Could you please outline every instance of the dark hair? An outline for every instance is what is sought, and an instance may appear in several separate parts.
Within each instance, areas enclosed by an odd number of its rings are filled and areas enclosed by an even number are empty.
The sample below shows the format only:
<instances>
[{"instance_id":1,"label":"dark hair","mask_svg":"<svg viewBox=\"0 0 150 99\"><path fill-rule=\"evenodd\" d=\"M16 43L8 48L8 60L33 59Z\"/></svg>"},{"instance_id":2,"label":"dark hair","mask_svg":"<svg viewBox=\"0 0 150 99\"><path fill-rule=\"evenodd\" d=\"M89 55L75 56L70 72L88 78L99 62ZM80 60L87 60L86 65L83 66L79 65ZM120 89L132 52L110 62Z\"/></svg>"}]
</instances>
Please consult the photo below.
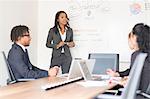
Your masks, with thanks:
<instances>
[{"instance_id":1,"label":"dark hair","mask_svg":"<svg viewBox=\"0 0 150 99\"><path fill-rule=\"evenodd\" d=\"M141 23L139 23L135 25L132 30L132 33L137 36L137 40L138 46L140 51L148 53L150 52L150 27L148 25Z\"/></svg>"},{"instance_id":2,"label":"dark hair","mask_svg":"<svg viewBox=\"0 0 150 99\"><path fill-rule=\"evenodd\" d=\"M54 27L55 27L59 26L60 28L58 21L57 21L61 13L64 13L65 14L67 19L69 20L69 19L66 12L64 11L58 11L55 16L55 22ZM69 23L67 22L66 26L69 27Z\"/></svg>"},{"instance_id":3,"label":"dark hair","mask_svg":"<svg viewBox=\"0 0 150 99\"><path fill-rule=\"evenodd\" d=\"M26 32L30 33L29 32L29 28L27 26L23 25L19 25L14 27L13 27L11 31L11 41L13 42L18 41L18 37L23 37L23 34Z\"/></svg>"}]
</instances>

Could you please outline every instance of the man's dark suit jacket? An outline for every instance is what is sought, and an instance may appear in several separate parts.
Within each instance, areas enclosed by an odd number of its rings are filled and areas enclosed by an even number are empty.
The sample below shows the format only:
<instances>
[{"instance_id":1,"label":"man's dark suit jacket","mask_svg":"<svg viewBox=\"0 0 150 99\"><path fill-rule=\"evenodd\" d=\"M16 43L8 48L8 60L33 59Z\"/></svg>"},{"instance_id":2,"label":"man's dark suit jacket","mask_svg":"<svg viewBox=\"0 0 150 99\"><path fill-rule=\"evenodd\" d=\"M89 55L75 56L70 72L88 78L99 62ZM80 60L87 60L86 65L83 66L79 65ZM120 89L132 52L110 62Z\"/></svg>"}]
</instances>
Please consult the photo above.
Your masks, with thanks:
<instances>
[{"instance_id":1,"label":"man's dark suit jacket","mask_svg":"<svg viewBox=\"0 0 150 99\"><path fill-rule=\"evenodd\" d=\"M32 65L29 59L28 55L29 54L25 52L21 47L22 46L20 46L15 43L14 43L8 54L8 62L13 72L16 79L27 78L35 78L35 79L37 78L46 77L48 76L48 72L44 70L42 70Z\"/></svg>"},{"instance_id":2,"label":"man's dark suit jacket","mask_svg":"<svg viewBox=\"0 0 150 99\"><path fill-rule=\"evenodd\" d=\"M142 70L141 78L140 82L140 86L139 89L143 92L145 92L148 87L148 86L150 83L150 56L149 53L146 59L145 58L144 66ZM136 57L140 52L141 51L136 51L132 54L131 59L131 63L130 68L125 71L121 72L119 72L119 73L121 77L126 76L128 76L131 68L132 68L134 61Z\"/></svg>"}]
</instances>

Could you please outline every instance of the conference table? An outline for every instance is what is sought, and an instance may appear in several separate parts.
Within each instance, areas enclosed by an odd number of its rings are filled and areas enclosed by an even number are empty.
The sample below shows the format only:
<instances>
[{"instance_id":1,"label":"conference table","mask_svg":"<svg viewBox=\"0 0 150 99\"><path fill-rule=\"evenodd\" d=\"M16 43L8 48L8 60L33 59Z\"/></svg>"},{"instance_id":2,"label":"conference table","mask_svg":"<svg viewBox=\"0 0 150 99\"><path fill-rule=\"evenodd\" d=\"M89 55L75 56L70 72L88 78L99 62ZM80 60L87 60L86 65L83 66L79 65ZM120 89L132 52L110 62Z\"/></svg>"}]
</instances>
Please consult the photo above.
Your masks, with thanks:
<instances>
[{"instance_id":1,"label":"conference table","mask_svg":"<svg viewBox=\"0 0 150 99\"><path fill-rule=\"evenodd\" d=\"M41 90L41 86L50 83L48 84L53 84L59 82L65 81L67 79L63 77L47 77L45 78L37 79L32 81L26 82L21 82L13 84L8 85L0 88L0 99L90 99L96 96L97 94L105 92L105 90L112 88L115 85L113 84L109 84L104 86L88 87L81 86L81 85L76 83L76 82L65 85L51 89L46 91L42 89ZM83 81L82 79L81 81Z\"/></svg>"}]
</instances>

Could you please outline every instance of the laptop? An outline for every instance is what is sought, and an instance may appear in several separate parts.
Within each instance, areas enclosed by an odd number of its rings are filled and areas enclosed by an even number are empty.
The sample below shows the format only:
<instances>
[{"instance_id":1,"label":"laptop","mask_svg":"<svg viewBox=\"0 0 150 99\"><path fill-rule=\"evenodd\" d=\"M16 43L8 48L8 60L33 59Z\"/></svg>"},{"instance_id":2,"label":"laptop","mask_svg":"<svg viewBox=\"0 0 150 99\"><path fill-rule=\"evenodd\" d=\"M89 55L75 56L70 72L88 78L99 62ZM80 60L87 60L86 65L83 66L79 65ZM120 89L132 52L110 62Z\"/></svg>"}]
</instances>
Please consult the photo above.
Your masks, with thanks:
<instances>
[{"instance_id":1,"label":"laptop","mask_svg":"<svg viewBox=\"0 0 150 99\"><path fill-rule=\"evenodd\" d=\"M92 67L94 67L95 61L94 59L90 59L86 60L81 60L80 63L79 67L80 65L80 70L82 74L85 81L100 81L105 79L101 79L103 78L101 76L97 76L93 77L88 68L90 66L87 65L90 65Z\"/></svg>"},{"instance_id":2,"label":"laptop","mask_svg":"<svg viewBox=\"0 0 150 99\"><path fill-rule=\"evenodd\" d=\"M58 87L59 87L72 83L83 79L82 73L81 73L79 64L80 60L74 60L76 59L72 60L71 66L69 72L69 74L65 74L64 76L64 74L61 76L59 77L66 77L67 75L67 79L64 81L52 84L49 84L49 83L45 85L43 85L42 84L41 89L47 90L52 89Z\"/></svg>"},{"instance_id":3,"label":"laptop","mask_svg":"<svg viewBox=\"0 0 150 99\"><path fill-rule=\"evenodd\" d=\"M80 63L79 65L80 60L72 60L71 66L69 72L67 79L67 80L74 79L81 79L83 77L81 72L80 69L80 65L79 67Z\"/></svg>"}]
</instances>

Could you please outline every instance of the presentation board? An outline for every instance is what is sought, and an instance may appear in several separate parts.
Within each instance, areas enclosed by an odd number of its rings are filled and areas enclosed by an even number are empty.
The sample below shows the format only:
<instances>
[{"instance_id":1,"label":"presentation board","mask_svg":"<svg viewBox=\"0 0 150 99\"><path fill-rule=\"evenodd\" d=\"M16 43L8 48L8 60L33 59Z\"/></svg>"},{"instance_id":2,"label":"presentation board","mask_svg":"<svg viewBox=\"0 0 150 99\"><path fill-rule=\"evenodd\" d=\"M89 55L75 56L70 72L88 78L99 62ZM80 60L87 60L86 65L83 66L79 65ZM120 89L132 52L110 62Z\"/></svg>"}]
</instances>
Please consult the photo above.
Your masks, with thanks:
<instances>
[{"instance_id":1,"label":"presentation board","mask_svg":"<svg viewBox=\"0 0 150 99\"><path fill-rule=\"evenodd\" d=\"M54 21L55 15L57 11L64 10L68 15L70 20L69 21L70 25L74 32L74 39L76 46L73 48L71 48L71 51L73 58L87 58L89 53L116 53L120 55L120 61L129 62L130 60L130 56L132 52L129 48L128 45L128 35L131 31L133 27L136 23L144 23L149 24L148 22L150 21L148 17L150 17L150 5L148 1L140 0L51 0L43 1L41 0L39 4L39 10L40 8L39 15L39 31L38 40L39 40L38 44L39 48L38 49L38 53L42 53L44 49L46 53L42 56L45 57L49 56L50 51L49 49L45 47L46 40L47 38L47 34L46 35L45 33L43 37L43 31L48 33L49 28L54 26ZM38 61L40 61L41 60L39 56Z\"/></svg>"},{"instance_id":2,"label":"presentation board","mask_svg":"<svg viewBox=\"0 0 150 99\"><path fill-rule=\"evenodd\" d=\"M119 53L121 57L120 56L121 60L125 61L129 60L130 54L130 50L128 47L128 35L131 30L135 24L141 22L146 23L148 22L147 17L146 6L146 2L142 0L138 1L132 0L109 0L111 1L105 0L87 0L81 1L83 0L79 0L78 1L74 1L74 2L70 1L68 9L68 12L70 16L70 23L72 27L74 30L74 37L76 44L76 49L75 53L79 51L79 55L84 56L86 56L82 54L92 53L90 52L95 53L95 52L100 53L104 52L105 53Z\"/></svg>"}]
</instances>

